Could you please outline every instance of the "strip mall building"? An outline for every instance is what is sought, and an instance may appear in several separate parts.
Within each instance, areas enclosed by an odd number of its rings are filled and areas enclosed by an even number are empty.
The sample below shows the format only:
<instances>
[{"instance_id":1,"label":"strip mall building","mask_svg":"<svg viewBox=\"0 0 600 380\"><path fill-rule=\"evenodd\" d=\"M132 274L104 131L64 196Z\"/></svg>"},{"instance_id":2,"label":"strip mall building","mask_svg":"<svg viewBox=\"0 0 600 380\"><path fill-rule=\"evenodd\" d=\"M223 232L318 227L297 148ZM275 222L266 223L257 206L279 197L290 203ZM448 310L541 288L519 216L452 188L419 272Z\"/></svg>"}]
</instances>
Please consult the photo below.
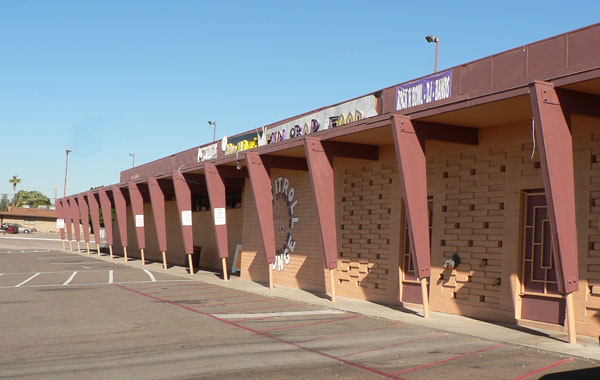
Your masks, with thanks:
<instances>
[{"instance_id":1,"label":"strip mall building","mask_svg":"<svg viewBox=\"0 0 600 380\"><path fill-rule=\"evenodd\" d=\"M224 264L230 271L236 255L242 279L312 291L394 305L411 306L422 304L434 311L529 326L569 330L572 342L575 334L600 335L600 23L420 78L169 156L122 172L119 183L60 199L57 208L69 240L79 239L79 229L71 226L83 223L84 238L89 242L89 226L100 232L100 215L117 214L113 223L105 221L106 239L116 254L187 266L190 255L201 246L200 267L222 270Z\"/></svg>"}]
</instances>

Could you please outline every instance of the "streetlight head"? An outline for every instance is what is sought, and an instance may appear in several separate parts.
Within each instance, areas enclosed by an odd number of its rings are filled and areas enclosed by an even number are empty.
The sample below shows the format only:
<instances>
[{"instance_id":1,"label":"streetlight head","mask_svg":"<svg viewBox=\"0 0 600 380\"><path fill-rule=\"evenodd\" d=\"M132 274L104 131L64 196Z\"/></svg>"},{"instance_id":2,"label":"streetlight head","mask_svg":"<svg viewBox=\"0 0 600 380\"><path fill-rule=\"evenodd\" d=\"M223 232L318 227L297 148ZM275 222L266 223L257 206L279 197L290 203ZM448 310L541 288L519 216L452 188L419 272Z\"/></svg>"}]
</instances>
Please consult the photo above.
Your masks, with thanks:
<instances>
[{"instance_id":1,"label":"streetlight head","mask_svg":"<svg viewBox=\"0 0 600 380\"><path fill-rule=\"evenodd\" d=\"M70 149L66 149L66 152L67 154L72 152L72 150Z\"/></svg>"},{"instance_id":2,"label":"streetlight head","mask_svg":"<svg viewBox=\"0 0 600 380\"><path fill-rule=\"evenodd\" d=\"M134 153L129 153L129 156L133 156L136 154Z\"/></svg>"},{"instance_id":3,"label":"streetlight head","mask_svg":"<svg viewBox=\"0 0 600 380\"><path fill-rule=\"evenodd\" d=\"M439 42L439 37L437 36L429 35L425 37L427 42L430 43L435 42Z\"/></svg>"},{"instance_id":4,"label":"streetlight head","mask_svg":"<svg viewBox=\"0 0 600 380\"><path fill-rule=\"evenodd\" d=\"M208 121L209 125L216 125L216 121Z\"/></svg>"}]
</instances>

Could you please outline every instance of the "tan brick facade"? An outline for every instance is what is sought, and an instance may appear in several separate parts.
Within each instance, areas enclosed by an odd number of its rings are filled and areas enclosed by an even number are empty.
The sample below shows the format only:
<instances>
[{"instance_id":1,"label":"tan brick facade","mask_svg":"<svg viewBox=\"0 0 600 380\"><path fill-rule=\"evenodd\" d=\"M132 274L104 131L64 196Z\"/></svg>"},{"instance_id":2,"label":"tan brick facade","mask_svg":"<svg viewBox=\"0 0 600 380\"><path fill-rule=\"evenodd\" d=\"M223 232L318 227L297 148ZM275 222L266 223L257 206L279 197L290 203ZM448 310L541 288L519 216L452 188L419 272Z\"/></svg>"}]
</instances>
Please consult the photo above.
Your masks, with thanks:
<instances>
[{"instance_id":1,"label":"tan brick facade","mask_svg":"<svg viewBox=\"0 0 600 380\"><path fill-rule=\"evenodd\" d=\"M194 246L201 246L200 267L222 270L221 260L219 259L216 245L214 227L212 223L212 211L193 211L192 216ZM165 201L165 210L167 241L167 264L172 265L188 266L188 260L184 247L176 201ZM162 254L159 249L151 203L144 203L144 216L146 247L144 252L146 260L162 261ZM233 260L236 244L241 244L242 218L243 211L241 208L225 210L228 229L228 245L229 256L227 260L227 264L230 271ZM127 207L128 229L128 257L140 258L141 254L137 240L135 229L134 217L130 206ZM114 253L123 254L117 219L113 223L114 237Z\"/></svg>"},{"instance_id":2,"label":"tan brick facade","mask_svg":"<svg viewBox=\"0 0 600 380\"><path fill-rule=\"evenodd\" d=\"M289 189L294 188L294 200L298 201L293 211L298 220L292 229L289 212L290 206L283 197L276 195L274 202L275 234L276 249L282 249L289 232L296 243L294 252L289 255L289 263L284 263L284 268L280 270L278 265L274 270L274 285L290 286L314 291L325 292L326 286L323 255L321 246L319 224L310 178L307 171L272 170L271 175L272 182L281 177L283 182L286 178L289 182ZM243 279L266 283L268 282L268 269L261 238L253 193L249 181L246 181L243 203L244 207L244 213L243 250L241 263L242 271L241 275Z\"/></svg>"}]
</instances>

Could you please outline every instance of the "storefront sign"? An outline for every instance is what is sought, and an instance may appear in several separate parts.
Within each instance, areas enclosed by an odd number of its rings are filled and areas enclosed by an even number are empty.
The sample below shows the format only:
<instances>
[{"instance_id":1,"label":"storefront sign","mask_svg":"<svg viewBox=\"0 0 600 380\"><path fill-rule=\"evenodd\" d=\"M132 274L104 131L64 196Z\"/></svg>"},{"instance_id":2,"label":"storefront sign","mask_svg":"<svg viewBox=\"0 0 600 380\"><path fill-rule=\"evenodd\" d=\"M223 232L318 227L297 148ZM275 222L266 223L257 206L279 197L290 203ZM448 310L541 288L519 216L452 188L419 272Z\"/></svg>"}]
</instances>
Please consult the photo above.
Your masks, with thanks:
<instances>
[{"instance_id":1,"label":"storefront sign","mask_svg":"<svg viewBox=\"0 0 600 380\"><path fill-rule=\"evenodd\" d=\"M294 210L299 201L295 197L295 189L290 186L290 180L286 177L278 177L273 182L274 216L275 231L277 235L287 235L281 248L276 249L276 258L272 265L273 269L284 270L284 265L289 264L290 260L290 254L294 252L296 247L296 242L293 238L292 232L299 220L298 216L294 216ZM285 213L279 212L282 206L285 207Z\"/></svg>"},{"instance_id":2,"label":"storefront sign","mask_svg":"<svg viewBox=\"0 0 600 380\"><path fill-rule=\"evenodd\" d=\"M213 143L213 144L205 146L198 148L198 162L217 158L217 151L218 145L217 143Z\"/></svg>"},{"instance_id":3,"label":"storefront sign","mask_svg":"<svg viewBox=\"0 0 600 380\"><path fill-rule=\"evenodd\" d=\"M225 225L226 223L226 215L225 208L214 208L214 220L215 226L221 225Z\"/></svg>"},{"instance_id":4,"label":"storefront sign","mask_svg":"<svg viewBox=\"0 0 600 380\"><path fill-rule=\"evenodd\" d=\"M230 138L224 137L222 140L222 149L225 155L228 155L254 148L259 146L258 143L258 137L256 132Z\"/></svg>"},{"instance_id":5,"label":"storefront sign","mask_svg":"<svg viewBox=\"0 0 600 380\"><path fill-rule=\"evenodd\" d=\"M142 214L138 215L135 215L135 226L138 227L144 227L144 215Z\"/></svg>"},{"instance_id":6,"label":"storefront sign","mask_svg":"<svg viewBox=\"0 0 600 380\"><path fill-rule=\"evenodd\" d=\"M452 70L447 71L435 74L419 80L398 86L397 95L397 110L401 110L449 98L451 94Z\"/></svg>"},{"instance_id":7,"label":"storefront sign","mask_svg":"<svg viewBox=\"0 0 600 380\"><path fill-rule=\"evenodd\" d=\"M63 219L57 219L56 226L57 224L57 229L64 229L65 227L65 220Z\"/></svg>"},{"instance_id":8,"label":"storefront sign","mask_svg":"<svg viewBox=\"0 0 600 380\"><path fill-rule=\"evenodd\" d=\"M182 222L182 226L192 226L192 214L191 210L185 210L183 211L182 212L182 216L181 218Z\"/></svg>"},{"instance_id":9,"label":"storefront sign","mask_svg":"<svg viewBox=\"0 0 600 380\"><path fill-rule=\"evenodd\" d=\"M370 95L347 102L300 118L271 128L263 128L259 135L258 144L259 146L276 143L284 140L309 134L361 120L368 117L376 116L377 99L374 95Z\"/></svg>"}]
</instances>

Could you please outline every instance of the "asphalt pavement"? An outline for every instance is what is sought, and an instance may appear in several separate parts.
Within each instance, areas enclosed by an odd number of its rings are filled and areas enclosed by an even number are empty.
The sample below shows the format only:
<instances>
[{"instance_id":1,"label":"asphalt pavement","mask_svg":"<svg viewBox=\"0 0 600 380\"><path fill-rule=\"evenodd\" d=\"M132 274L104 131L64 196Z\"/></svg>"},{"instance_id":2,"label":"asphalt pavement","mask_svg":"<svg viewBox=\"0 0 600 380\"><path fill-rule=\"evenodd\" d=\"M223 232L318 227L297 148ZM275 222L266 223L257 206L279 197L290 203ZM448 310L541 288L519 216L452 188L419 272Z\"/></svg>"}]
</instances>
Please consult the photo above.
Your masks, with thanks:
<instances>
[{"instance_id":1,"label":"asphalt pavement","mask_svg":"<svg viewBox=\"0 0 600 380\"><path fill-rule=\"evenodd\" d=\"M561 333L518 329L435 312L429 320L422 319L419 310L399 311L387 306L343 298L332 304L325 296L282 287L271 290L263 285L241 280L235 276L225 283L218 273L203 271L190 275L185 268L173 267L163 271L161 263L141 264L140 260L130 260L63 251L61 242L50 236L32 234L25 239L0 236L0 347L0 379L162 379L241 378L245 379L336 378L360 379L381 378L444 378L455 375L465 379L586 378L600 379L600 351L597 340L579 337L580 344L570 345Z\"/></svg>"}]
</instances>

